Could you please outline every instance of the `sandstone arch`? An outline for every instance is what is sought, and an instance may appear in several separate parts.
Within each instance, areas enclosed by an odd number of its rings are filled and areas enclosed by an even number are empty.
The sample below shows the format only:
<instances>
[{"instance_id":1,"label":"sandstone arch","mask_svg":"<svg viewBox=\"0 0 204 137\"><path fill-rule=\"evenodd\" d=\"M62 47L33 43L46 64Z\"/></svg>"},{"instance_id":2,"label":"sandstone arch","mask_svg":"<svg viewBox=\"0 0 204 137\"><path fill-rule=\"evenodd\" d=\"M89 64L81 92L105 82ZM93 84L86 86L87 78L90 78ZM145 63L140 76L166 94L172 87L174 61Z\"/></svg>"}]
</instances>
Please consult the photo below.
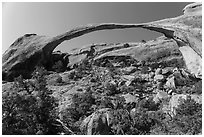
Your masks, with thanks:
<instances>
[{"instance_id":1,"label":"sandstone arch","mask_svg":"<svg viewBox=\"0 0 204 137\"><path fill-rule=\"evenodd\" d=\"M29 73L33 71L34 67L37 65L46 63L49 59L50 55L57 46L64 41L72 39L83 35L89 33L96 31L104 30L119 29L138 28L142 28L150 30L159 32L163 34L167 37L172 39L176 41L178 46L182 47L186 46L188 48L182 48L181 52L184 54L187 52L194 55L192 56L196 57L190 61L186 63L186 67L188 68L191 73L195 74L195 76L201 78L202 52L202 15L199 7L199 11L195 10L191 10L196 14L190 14L184 13L186 14L176 17L147 23L135 24L128 24L106 23L93 25L89 25L73 29L62 34L54 37L41 36L34 34L27 34L15 41L3 55L2 63L3 61L2 70L4 79L12 79L20 74L24 75L25 72ZM188 57L184 56L184 60L188 61Z\"/></svg>"}]
</instances>

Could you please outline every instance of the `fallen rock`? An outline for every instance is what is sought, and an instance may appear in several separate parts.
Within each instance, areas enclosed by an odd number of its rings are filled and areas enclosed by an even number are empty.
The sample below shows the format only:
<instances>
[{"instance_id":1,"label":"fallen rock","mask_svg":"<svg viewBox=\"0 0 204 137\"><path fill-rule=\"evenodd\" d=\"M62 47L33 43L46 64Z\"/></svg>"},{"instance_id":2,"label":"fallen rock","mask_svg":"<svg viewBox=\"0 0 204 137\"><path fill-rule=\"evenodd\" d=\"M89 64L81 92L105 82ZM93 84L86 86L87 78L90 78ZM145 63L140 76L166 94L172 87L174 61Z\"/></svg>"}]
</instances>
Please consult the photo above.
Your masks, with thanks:
<instances>
[{"instance_id":1,"label":"fallen rock","mask_svg":"<svg viewBox=\"0 0 204 137\"><path fill-rule=\"evenodd\" d=\"M183 76L178 69L174 69L173 75L174 77L176 87L177 86L182 86L186 85L186 84L188 80L189 79L184 78Z\"/></svg>"},{"instance_id":2,"label":"fallen rock","mask_svg":"<svg viewBox=\"0 0 204 137\"><path fill-rule=\"evenodd\" d=\"M163 81L164 80L164 76L160 74L154 76L154 81Z\"/></svg>"},{"instance_id":3,"label":"fallen rock","mask_svg":"<svg viewBox=\"0 0 204 137\"><path fill-rule=\"evenodd\" d=\"M124 75L121 77L122 81L126 81L125 84L126 86L130 86L132 82L135 78L135 76L129 75Z\"/></svg>"},{"instance_id":4,"label":"fallen rock","mask_svg":"<svg viewBox=\"0 0 204 137\"><path fill-rule=\"evenodd\" d=\"M161 101L168 99L169 95L165 92L161 90L157 91L157 93L154 97L153 99L155 103L159 103Z\"/></svg>"},{"instance_id":5,"label":"fallen rock","mask_svg":"<svg viewBox=\"0 0 204 137\"><path fill-rule=\"evenodd\" d=\"M165 75L169 75L173 73L173 69L175 68L172 67L164 67L166 68L162 69L162 73L160 74Z\"/></svg>"},{"instance_id":6,"label":"fallen rock","mask_svg":"<svg viewBox=\"0 0 204 137\"><path fill-rule=\"evenodd\" d=\"M86 135L106 135L110 134L110 131L111 129L109 125L110 125L110 121L109 123L110 117L111 117L109 111L112 109L108 108L104 108L99 110L98 110L83 120L82 124L80 126L81 131L85 131Z\"/></svg>"},{"instance_id":7,"label":"fallen rock","mask_svg":"<svg viewBox=\"0 0 204 137\"><path fill-rule=\"evenodd\" d=\"M165 83L166 88L171 89L176 89L175 83L175 79L174 76L170 76L172 77L168 77L167 80L166 85Z\"/></svg>"},{"instance_id":8,"label":"fallen rock","mask_svg":"<svg viewBox=\"0 0 204 137\"><path fill-rule=\"evenodd\" d=\"M128 103L126 104L131 103L138 103L139 98L136 96L132 95L128 93L124 95L121 95L124 97L125 101L125 103Z\"/></svg>"},{"instance_id":9,"label":"fallen rock","mask_svg":"<svg viewBox=\"0 0 204 137\"><path fill-rule=\"evenodd\" d=\"M62 77L58 74L51 74L46 77L47 83L49 85L56 85L62 83Z\"/></svg>"},{"instance_id":10,"label":"fallen rock","mask_svg":"<svg viewBox=\"0 0 204 137\"><path fill-rule=\"evenodd\" d=\"M157 75L161 74L162 70L161 68L157 68L155 72L155 75Z\"/></svg>"},{"instance_id":11,"label":"fallen rock","mask_svg":"<svg viewBox=\"0 0 204 137\"><path fill-rule=\"evenodd\" d=\"M126 67L121 69L122 72L126 75L128 75L135 72L137 69L137 68L132 66L130 67Z\"/></svg>"}]
</instances>

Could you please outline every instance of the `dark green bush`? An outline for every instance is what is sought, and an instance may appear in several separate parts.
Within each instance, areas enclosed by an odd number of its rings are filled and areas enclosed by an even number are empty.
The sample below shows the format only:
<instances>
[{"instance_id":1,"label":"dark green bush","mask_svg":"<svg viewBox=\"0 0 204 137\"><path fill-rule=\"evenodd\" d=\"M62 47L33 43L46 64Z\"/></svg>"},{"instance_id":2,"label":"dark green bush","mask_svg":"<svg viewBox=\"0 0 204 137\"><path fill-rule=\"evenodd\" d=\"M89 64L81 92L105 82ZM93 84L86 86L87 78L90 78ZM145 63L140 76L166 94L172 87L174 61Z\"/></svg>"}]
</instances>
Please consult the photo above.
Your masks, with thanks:
<instances>
[{"instance_id":1,"label":"dark green bush","mask_svg":"<svg viewBox=\"0 0 204 137\"><path fill-rule=\"evenodd\" d=\"M141 109L145 109L149 111L155 111L159 110L160 103L159 105L159 103L155 103L155 102L152 97L147 99L143 99L139 102L139 106Z\"/></svg>"},{"instance_id":2,"label":"dark green bush","mask_svg":"<svg viewBox=\"0 0 204 137\"><path fill-rule=\"evenodd\" d=\"M56 62L55 63L52 67L52 69L56 72L64 72L66 70L66 66L64 66L63 62L60 60Z\"/></svg>"},{"instance_id":3,"label":"dark green bush","mask_svg":"<svg viewBox=\"0 0 204 137\"><path fill-rule=\"evenodd\" d=\"M125 135L127 131L128 132L130 130L131 124L130 125L131 121L130 116L129 117L129 112L125 109L117 109L112 111L111 110L111 114L113 119L111 119L111 121L112 127L111 125L112 133L115 135Z\"/></svg>"},{"instance_id":4,"label":"dark green bush","mask_svg":"<svg viewBox=\"0 0 204 137\"><path fill-rule=\"evenodd\" d=\"M93 97L92 92L91 90L88 90L84 93L82 93L74 94L72 98L72 102L71 107L66 110L70 112L66 112L69 113L71 118L72 119L76 121L80 119L80 117L85 116L91 115L90 114L94 111L90 108L95 104L95 98Z\"/></svg>"},{"instance_id":5,"label":"dark green bush","mask_svg":"<svg viewBox=\"0 0 204 137\"><path fill-rule=\"evenodd\" d=\"M185 134L198 134L202 132L202 105L197 103L190 97L186 98L188 99L182 101L182 102L178 107L176 110L177 113L173 120L179 130L183 132Z\"/></svg>"},{"instance_id":6,"label":"dark green bush","mask_svg":"<svg viewBox=\"0 0 204 137\"><path fill-rule=\"evenodd\" d=\"M117 87L118 86L110 82L105 82L104 84L105 94L109 96L111 96L117 93L118 92Z\"/></svg>"},{"instance_id":7,"label":"dark green bush","mask_svg":"<svg viewBox=\"0 0 204 137\"><path fill-rule=\"evenodd\" d=\"M3 134L37 134L41 131L41 134L56 134L60 131L54 126L52 124L56 117L56 113L55 109L57 105L56 100L51 96L52 92L46 88L46 81L45 77L46 71L42 68L37 68L35 72L34 73L33 77L35 81L31 85L31 83L26 82L20 77L15 80L13 90L9 92L8 93L7 95L3 96L2 101L2 130Z\"/></svg>"},{"instance_id":8,"label":"dark green bush","mask_svg":"<svg viewBox=\"0 0 204 137\"><path fill-rule=\"evenodd\" d=\"M160 120L160 125L156 125L158 126L153 129L154 130L154 134L157 134L162 133L168 135L187 135L185 134L191 135L195 135L201 133L202 133L202 105L197 103L192 99L189 96L186 100L182 100L182 101L176 110L176 115L172 117L174 118L168 119L167 118L167 114L165 119Z\"/></svg>"}]
</instances>

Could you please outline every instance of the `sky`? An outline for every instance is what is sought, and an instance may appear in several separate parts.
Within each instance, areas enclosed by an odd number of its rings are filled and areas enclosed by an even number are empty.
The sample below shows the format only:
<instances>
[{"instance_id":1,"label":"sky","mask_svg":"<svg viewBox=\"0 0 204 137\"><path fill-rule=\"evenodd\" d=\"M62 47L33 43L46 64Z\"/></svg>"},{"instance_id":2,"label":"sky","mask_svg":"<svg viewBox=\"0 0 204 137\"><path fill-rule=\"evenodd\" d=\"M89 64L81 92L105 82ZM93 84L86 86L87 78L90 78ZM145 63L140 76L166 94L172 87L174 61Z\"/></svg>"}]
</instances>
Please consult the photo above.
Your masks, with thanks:
<instances>
[{"instance_id":1,"label":"sky","mask_svg":"<svg viewBox=\"0 0 204 137\"><path fill-rule=\"evenodd\" d=\"M137 23L148 22L162 19L167 18L175 17L183 14L182 9L189 3L181 2L175 2L171 3L165 2L152 2L154 3L146 2L142 3L136 2L107 2L109 3L101 2L92 3L88 2L84 3L80 2L51 2L47 3L39 2L32 2L26 3L21 2L17 3L7 2L2 4L2 53L18 38L22 36L27 33L34 33L39 35L56 36L78 26L82 26L87 24L98 23ZM149 40L154 39L162 35L159 33L137 28L137 29L114 30L110 30L93 32L71 40L62 43L54 50L60 50L63 52L67 52L72 49L82 47L94 43L110 43L137 42L143 40Z\"/></svg>"}]
</instances>

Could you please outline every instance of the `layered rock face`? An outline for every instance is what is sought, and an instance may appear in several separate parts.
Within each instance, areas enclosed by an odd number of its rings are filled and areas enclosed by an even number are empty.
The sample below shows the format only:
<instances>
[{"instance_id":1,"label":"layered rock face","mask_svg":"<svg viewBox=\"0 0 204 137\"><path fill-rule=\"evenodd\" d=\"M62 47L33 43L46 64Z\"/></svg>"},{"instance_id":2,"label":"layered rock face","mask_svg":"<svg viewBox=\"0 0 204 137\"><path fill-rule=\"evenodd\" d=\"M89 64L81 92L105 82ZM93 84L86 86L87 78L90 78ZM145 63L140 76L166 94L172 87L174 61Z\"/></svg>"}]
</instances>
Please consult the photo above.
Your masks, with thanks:
<instances>
[{"instance_id":1,"label":"layered rock face","mask_svg":"<svg viewBox=\"0 0 204 137\"><path fill-rule=\"evenodd\" d=\"M14 77L22 75L26 78L29 78L32 71L38 65L42 65L46 66L53 58L51 57L54 49L61 43L66 40L69 40L94 31L113 29L141 28L147 29L158 32L163 33L166 38L157 39L158 43L154 44L153 45L154 41L149 41L144 44L138 43L132 44L136 47L128 47L128 45L121 47L117 45L111 45L110 47L106 45L98 46L103 48L96 52L92 49L87 51L76 53L66 57L70 59L64 64L68 63L68 67L72 67L73 65L78 63L85 58L95 53L97 59L103 56L114 54L122 55L127 56L143 58L144 53L147 58L148 54L160 47L160 43L164 42L165 44L167 41L166 47L163 47L164 53L161 54L166 54L165 52L170 52L174 51L179 49L182 54L185 63L185 67L189 70L189 72L195 75L196 77L201 78L201 74L202 44L202 29L201 20L202 18L201 9L202 11L200 2L186 6L184 9L184 14L178 17L161 20L153 22L137 24L119 24L111 23L107 24L89 25L71 30L63 34L53 37L41 36L34 34L27 34L21 37L15 41L3 55L3 64L2 68L4 80L12 81ZM171 57L172 53L165 55L166 58L168 56ZM132 52L131 48L134 49L135 53ZM139 54L141 49L143 54ZM173 45L172 46L171 50L169 45ZM150 55L149 58L153 58ZM176 57L177 58L179 53L178 53Z\"/></svg>"}]
</instances>

